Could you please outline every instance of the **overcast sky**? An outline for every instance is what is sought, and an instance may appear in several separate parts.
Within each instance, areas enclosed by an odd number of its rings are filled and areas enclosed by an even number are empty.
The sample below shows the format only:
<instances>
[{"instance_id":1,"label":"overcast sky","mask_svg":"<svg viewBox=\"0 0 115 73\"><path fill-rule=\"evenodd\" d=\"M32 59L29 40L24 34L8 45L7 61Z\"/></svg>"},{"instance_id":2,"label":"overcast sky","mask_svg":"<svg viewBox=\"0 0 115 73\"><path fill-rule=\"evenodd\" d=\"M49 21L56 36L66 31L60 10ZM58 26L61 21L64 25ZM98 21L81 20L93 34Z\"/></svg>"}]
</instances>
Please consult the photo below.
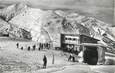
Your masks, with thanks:
<instances>
[{"instance_id":1,"label":"overcast sky","mask_svg":"<svg viewBox=\"0 0 115 73\"><path fill-rule=\"evenodd\" d=\"M9 4L17 2L26 2L30 4L34 7L37 7L41 5L42 6L55 7L70 7L68 6L76 7L78 5L87 5L96 6L109 7L113 7L113 0L0 0L0 3L3 4Z\"/></svg>"},{"instance_id":2,"label":"overcast sky","mask_svg":"<svg viewBox=\"0 0 115 73\"><path fill-rule=\"evenodd\" d=\"M114 1L115 0L0 0L0 6L1 8L9 5L12 4L19 2L24 2L28 4L29 6L38 8L53 9L61 8L61 9L65 8L63 9L73 9L79 12L84 13L86 12L87 14L85 15L90 15L100 19L100 20L104 21L113 25L114 23L113 24L114 9L113 11L114 3L113 5Z\"/></svg>"}]
</instances>

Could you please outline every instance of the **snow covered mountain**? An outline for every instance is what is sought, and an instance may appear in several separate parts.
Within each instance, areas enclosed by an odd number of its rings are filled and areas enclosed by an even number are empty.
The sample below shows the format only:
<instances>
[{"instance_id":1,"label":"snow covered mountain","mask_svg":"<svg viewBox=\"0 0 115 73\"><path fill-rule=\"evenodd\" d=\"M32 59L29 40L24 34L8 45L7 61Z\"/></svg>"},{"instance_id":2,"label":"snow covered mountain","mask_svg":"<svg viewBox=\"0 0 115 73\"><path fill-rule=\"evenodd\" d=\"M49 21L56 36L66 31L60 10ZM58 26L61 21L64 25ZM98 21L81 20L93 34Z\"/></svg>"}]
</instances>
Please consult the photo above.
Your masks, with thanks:
<instances>
[{"instance_id":1,"label":"snow covered mountain","mask_svg":"<svg viewBox=\"0 0 115 73\"><path fill-rule=\"evenodd\" d=\"M109 44L107 42L111 40L112 45L110 43L109 46L112 46L113 49L113 44L115 40L114 27L110 27L109 24L107 24L97 19L92 17L88 17L83 15L78 14L80 13L72 12L71 10L66 12L67 11L59 10L45 10L34 8L28 7L27 5L23 4L15 4L10 6L6 8L5 8L0 11L0 17L2 18L8 23L12 25L14 25L19 28L23 29L31 33L32 39L33 40L38 41L38 40L43 33L44 32L50 39L55 45L59 45L60 39L60 33L69 33L78 34L78 32L79 30L81 35L82 34L90 36L98 39L102 41L103 43L103 44L107 45ZM110 40L103 41L103 38L107 38ZM45 31L42 31L43 30Z\"/></svg>"},{"instance_id":2,"label":"snow covered mountain","mask_svg":"<svg viewBox=\"0 0 115 73\"><path fill-rule=\"evenodd\" d=\"M14 4L0 10L0 16L6 21L8 21L14 17L27 9L27 5L26 5L22 3L18 4Z\"/></svg>"}]
</instances>

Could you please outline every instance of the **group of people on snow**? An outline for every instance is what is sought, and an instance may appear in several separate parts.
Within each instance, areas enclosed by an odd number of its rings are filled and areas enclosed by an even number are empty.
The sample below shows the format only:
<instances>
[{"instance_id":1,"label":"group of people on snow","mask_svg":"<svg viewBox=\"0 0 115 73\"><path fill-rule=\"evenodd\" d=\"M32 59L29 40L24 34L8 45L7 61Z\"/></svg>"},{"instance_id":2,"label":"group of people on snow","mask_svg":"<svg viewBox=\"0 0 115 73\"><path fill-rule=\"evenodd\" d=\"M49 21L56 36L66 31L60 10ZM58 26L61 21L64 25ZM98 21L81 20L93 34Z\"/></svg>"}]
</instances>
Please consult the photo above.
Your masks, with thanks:
<instances>
[{"instance_id":1,"label":"group of people on snow","mask_svg":"<svg viewBox=\"0 0 115 73\"><path fill-rule=\"evenodd\" d=\"M50 49L50 44L48 43L41 43L37 44L34 44L30 46L30 45L27 46L26 44L26 47L28 51L32 50L34 50L32 51L37 50ZM21 49L22 51L24 48L24 46L20 46L20 44L18 43L16 43L16 47Z\"/></svg>"},{"instance_id":2,"label":"group of people on snow","mask_svg":"<svg viewBox=\"0 0 115 73\"><path fill-rule=\"evenodd\" d=\"M43 57L43 68L46 68L47 66L47 58L45 54ZM21 49L22 51L23 49L23 47L20 48L20 47L19 43L16 43L16 47ZM36 49L36 45L34 45L32 47L34 51ZM29 45L27 49L28 51L32 49L31 48ZM42 45L41 43L40 45ZM47 45L48 45L48 44L47 43ZM41 48L41 47L40 46L40 48ZM42 46L42 48L43 48L43 47ZM49 48L49 47L48 46L48 48ZM40 49L39 48L39 50L40 50Z\"/></svg>"}]
</instances>

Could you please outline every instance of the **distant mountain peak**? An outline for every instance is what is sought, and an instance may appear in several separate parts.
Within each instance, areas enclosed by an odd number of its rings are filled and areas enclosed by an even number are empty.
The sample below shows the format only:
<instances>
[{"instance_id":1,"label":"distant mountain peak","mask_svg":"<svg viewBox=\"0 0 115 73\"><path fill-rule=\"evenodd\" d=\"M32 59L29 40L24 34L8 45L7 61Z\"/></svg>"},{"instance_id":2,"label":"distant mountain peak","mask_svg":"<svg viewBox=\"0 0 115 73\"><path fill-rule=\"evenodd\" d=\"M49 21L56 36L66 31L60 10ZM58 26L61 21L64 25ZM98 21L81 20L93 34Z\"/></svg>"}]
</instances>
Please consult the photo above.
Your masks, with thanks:
<instances>
[{"instance_id":1,"label":"distant mountain peak","mask_svg":"<svg viewBox=\"0 0 115 73\"><path fill-rule=\"evenodd\" d=\"M5 21L9 21L10 20L14 17L27 9L28 9L28 6L24 3L16 3L18 4L14 4L7 7L1 10L0 15L0 17L4 19Z\"/></svg>"}]
</instances>

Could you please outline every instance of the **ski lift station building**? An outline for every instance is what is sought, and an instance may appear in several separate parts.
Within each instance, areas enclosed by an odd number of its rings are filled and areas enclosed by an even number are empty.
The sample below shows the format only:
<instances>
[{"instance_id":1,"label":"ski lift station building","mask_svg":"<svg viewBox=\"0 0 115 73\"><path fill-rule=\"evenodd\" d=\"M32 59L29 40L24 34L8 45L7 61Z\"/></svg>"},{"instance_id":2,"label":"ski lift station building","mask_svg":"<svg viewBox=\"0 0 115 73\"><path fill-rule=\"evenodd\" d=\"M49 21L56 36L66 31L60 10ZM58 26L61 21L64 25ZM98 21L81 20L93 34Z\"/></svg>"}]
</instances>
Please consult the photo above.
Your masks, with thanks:
<instances>
[{"instance_id":1,"label":"ski lift station building","mask_svg":"<svg viewBox=\"0 0 115 73\"><path fill-rule=\"evenodd\" d=\"M98 44L98 42L99 40L92 37L87 36L85 35L71 34L61 34L61 40L60 38L61 44L61 49L64 51L72 53L77 54L81 51L83 51L83 62L93 65L96 65L98 63L103 63L105 60L105 54L106 46L102 45L103 44Z\"/></svg>"}]
</instances>

